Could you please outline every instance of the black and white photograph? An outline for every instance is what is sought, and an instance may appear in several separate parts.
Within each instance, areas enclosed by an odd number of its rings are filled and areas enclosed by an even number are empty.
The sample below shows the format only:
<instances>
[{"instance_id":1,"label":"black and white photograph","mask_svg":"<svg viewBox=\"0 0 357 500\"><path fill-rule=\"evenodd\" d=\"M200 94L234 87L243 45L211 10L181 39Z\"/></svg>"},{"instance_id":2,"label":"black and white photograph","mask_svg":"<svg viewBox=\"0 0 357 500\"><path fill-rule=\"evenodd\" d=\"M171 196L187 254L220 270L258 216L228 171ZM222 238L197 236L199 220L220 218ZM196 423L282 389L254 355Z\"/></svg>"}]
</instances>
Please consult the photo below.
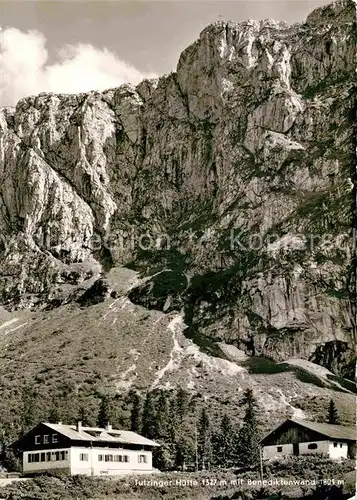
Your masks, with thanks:
<instances>
[{"instance_id":1,"label":"black and white photograph","mask_svg":"<svg viewBox=\"0 0 357 500\"><path fill-rule=\"evenodd\" d=\"M0 500L356 500L356 344L357 332L356 77L357 57L356 0L0 0Z\"/></svg>"}]
</instances>

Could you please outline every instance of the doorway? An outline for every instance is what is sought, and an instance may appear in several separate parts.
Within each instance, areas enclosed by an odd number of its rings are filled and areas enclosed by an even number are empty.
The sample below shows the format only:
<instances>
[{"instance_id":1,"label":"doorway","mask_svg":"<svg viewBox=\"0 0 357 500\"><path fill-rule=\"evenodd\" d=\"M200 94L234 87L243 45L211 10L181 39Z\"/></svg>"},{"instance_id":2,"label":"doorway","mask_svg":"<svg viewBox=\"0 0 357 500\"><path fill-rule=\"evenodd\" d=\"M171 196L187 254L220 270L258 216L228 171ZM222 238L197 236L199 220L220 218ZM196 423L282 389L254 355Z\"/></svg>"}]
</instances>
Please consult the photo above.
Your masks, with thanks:
<instances>
[{"instance_id":1,"label":"doorway","mask_svg":"<svg viewBox=\"0 0 357 500\"><path fill-rule=\"evenodd\" d=\"M293 455L298 456L299 454L299 443L293 443Z\"/></svg>"}]
</instances>

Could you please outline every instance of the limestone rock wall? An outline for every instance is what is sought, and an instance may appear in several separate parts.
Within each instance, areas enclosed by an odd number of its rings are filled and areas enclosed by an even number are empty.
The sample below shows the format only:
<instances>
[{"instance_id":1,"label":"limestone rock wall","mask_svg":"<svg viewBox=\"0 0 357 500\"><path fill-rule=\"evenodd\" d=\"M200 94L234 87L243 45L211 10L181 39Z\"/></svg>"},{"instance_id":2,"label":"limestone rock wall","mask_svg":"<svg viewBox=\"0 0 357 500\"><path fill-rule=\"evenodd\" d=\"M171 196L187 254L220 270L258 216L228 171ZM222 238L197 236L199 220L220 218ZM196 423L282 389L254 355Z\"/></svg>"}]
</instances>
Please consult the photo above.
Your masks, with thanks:
<instances>
[{"instance_id":1,"label":"limestone rock wall","mask_svg":"<svg viewBox=\"0 0 357 500\"><path fill-rule=\"evenodd\" d=\"M315 10L304 23L289 26L271 20L211 24L181 56L175 73L134 86L126 85L106 91L75 95L42 95L21 99L15 108L1 109L0 218L0 297L6 308L47 306L52 300L70 296L77 284L103 276L110 267L129 264L148 275L170 269L170 280L151 284L135 292L135 300L161 308L163 303L183 308L190 332L238 344L250 353L266 355L280 360L290 356L310 358L331 359L331 342L348 350L343 359L351 359L355 333L353 321L353 275L349 237L351 222L351 162L355 23L355 1L343 0ZM155 243L146 251L137 239L148 233ZM329 355L323 353L325 343L329 343Z\"/></svg>"}]
</instances>

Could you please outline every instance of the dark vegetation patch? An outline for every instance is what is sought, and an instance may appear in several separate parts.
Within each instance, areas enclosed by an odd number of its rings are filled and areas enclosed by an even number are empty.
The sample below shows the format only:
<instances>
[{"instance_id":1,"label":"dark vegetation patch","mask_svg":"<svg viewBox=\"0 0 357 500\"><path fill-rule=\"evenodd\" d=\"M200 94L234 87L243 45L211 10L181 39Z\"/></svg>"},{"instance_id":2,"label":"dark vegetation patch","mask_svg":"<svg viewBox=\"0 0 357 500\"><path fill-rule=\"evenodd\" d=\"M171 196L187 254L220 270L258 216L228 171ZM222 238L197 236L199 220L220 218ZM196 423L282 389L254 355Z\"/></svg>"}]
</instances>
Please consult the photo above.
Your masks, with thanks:
<instances>
[{"instance_id":1,"label":"dark vegetation patch","mask_svg":"<svg viewBox=\"0 0 357 500\"><path fill-rule=\"evenodd\" d=\"M304 192L299 195L301 199L300 203L294 213L290 218L290 223L294 224L298 223L303 225L311 234L315 231L317 235L322 231L326 234L340 234L344 228L348 233L350 229L351 213L350 204L350 193L345 192L341 195L338 190L339 186L336 186L335 191L331 189L327 192Z\"/></svg>"},{"instance_id":2,"label":"dark vegetation patch","mask_svg":"<svg viewBox=\"0 0 357 500\"><path fill-rule=\"evenodd\" d=\"M208 226L214 223L217 219L217 215L214 210L214 199L212 196L206 199L199 199L185 198L178 201L174 204L172 218L169 224L169 229L170 235L181 234L187 231L193 231L199 234L199 231L203 231Z\"/></svg>"},{"instance_id":3,"label":"dark vegetation patch","mask_svg":"<svg viewBox=\"0 0 357 500\"><path fill-rule=\"evenodd\" d=\"M168 243L167 241L163 241L163 248L152 250L138 249L135 259L127 263L125 267L139 272L143 276L152 275L166 269L174 270L179 273L182 273L189 264L189 256L174 248L165 249Z\"/></svg>"},{"instance_id":4,"label":"dark vegetation patch","mask_svg":"<svg viewBox=\"0 0 357 500\"><path fill-rule=\"evenodd\" d=\"M77 299L77 303L82 307L86 307L103 302L109 295L109 285L106 279L99 279L82 295Z\"/></svg>"},{"instance_id":5,"label":"dark vegetation patch","mask_svg":"<svg viewBox=\"0 0 357 500\"><path fill-rule=\"evenodd\" d=\"M253 356L244 362L243 366L248 369L249 372L253 374L274 374L281 373L289 371L292 371L290 365L283 364L277 363L270 359L263 357Z\"/></svg>"},{"instance_id":6,"label":"dark vegetation patch","mask_svg":"<svg viewBox=\"0 0 357 500\"><path fill-rule=\"evenodd\" d=\"M347 84L345 83L350 81L351 76L349 71L345 72L342 71L338 73L338 75L334 74L334 75L323 80L315 82L311 85L307 86L303 91L303 96L307 99L311 99L318 95L322 94L331 87L335 85L343 84L343 88Z\"/></svg>"},{"instance_id":7,"label":"dark vegetation patch","mask_svg":"<svg viewBox=\"0 0 357 500\"><path fill-rule=\"evenodd\" d=\"M305 383L307 383L315 385L318 387L326 387L326 384L317 376L311 373L310 372L299 367L297 367L294 369L297 379Z\"/></svg>"},{"instance_id":8,"label":"dark vegetation patch","mask_svg":"<svg viewBox=\"0 0 357 500\"><path fill-rule=\"evenodd\" d=\"M181 296L187 287L188 284L186 276L180 272L168 270L165 270L142 285L131 290L128 295L129 299L133 302L141 305L149 309L155 309L167 312L181 309L183 303Z\"/></svg>"},{"instance_id":9,"label":"dark vegetation patch","mask_svg":"<svg viewBox=\"0 0 357 500\"><path fill-rule=\"evenodd\" d=\"M327 378L330 380L339 384L345 389L356 394L357 394L357 386L355 382L339 376L327 374ZM333 384L336 389L338 388Z\"/></svg>"},{"instance_id":10,"label":"dark vegetation patch","mask_svg":"<svg viewBox=\"0 0 357 500\"><path fill-rule=\"evenodd\" d=\"M190 339L199 347L201 351L207 354L215 357L219 357L223 359L228 359L217 344L217 339L214 339L207 335L192 327L187 327L184 332L185 336Z\"/></svg>"}]
</instances>

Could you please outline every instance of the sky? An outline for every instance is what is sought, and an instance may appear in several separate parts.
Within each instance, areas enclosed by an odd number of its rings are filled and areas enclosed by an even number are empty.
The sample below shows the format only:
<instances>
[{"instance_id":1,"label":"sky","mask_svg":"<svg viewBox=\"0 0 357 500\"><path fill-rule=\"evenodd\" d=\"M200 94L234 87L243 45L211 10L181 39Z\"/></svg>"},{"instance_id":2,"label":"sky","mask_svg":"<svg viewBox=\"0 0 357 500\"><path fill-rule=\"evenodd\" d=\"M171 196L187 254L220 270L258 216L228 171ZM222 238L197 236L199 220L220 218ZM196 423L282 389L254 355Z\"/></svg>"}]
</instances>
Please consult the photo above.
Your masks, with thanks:
<instances>
[{"instance_id":1,"label":"sky","mask_svg":"<svg viewBox=\"0 0 357 500\"><path fill-rule=\"evenodd\" d=\"M175 70L181 51L196 39L205 26L219 19L237 22L249 19L260 19L271 18L292 23L304 20L313 9L331 2L324 0L195 0L119 0L115 1L61 0L0 0L0 20L2 28L0 35L0 106L14 105L20 98L44 92L54 92L73 93L92 90L102 90L128 82L136 84L144 78L158 76Z\"/></svg>"}]
</instances>

